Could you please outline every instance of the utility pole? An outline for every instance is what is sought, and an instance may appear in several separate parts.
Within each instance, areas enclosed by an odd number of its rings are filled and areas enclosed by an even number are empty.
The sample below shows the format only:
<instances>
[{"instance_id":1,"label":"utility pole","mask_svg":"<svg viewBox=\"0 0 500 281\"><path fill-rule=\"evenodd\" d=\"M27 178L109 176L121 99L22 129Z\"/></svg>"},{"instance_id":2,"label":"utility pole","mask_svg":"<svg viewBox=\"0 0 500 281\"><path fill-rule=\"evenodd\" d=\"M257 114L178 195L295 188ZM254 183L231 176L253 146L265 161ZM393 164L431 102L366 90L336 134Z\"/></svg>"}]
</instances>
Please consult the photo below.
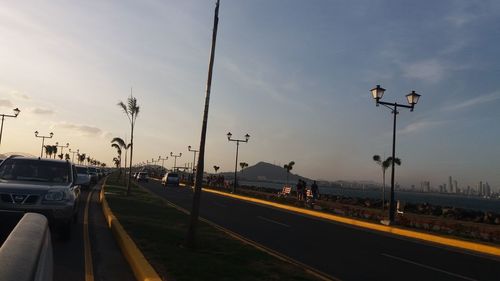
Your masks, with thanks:
<instances>
[{"instance_id":1,"label":"utility pole","mask_svg":"<svg viewBox=\"0 0 500 281\"><path fill-rule=\"evenodd\" d=\"M217 0L215 10L213 30L208 72L205 100L205 104L202 125L201 135L199 149L196 178L195 179L193 200L190 218L190 222L186 239L186 246L191 249L195 249L195 242L201 195L201 189L203 180L204 166L205 146L207 126L209 107L211 86L216 43L217 32L218 24L219 0Z\"/></svg>"}]
</instances>

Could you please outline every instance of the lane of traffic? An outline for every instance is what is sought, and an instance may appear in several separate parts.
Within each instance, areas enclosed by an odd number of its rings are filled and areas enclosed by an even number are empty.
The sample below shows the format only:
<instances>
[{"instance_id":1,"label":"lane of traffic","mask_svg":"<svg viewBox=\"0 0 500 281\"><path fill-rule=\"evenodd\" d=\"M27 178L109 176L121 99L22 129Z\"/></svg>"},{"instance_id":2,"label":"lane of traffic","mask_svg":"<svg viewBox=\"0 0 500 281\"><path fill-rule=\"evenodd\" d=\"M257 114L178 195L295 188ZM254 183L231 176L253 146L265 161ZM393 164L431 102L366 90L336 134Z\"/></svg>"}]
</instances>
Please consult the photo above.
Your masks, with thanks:
<instances>
[{"instance_id":1,"label":"lane of traffic","mask_svg":"<svg viewBox=\"0 0 500 281\"><path fill-rule=\"evenodd\" d=\"M409 272L415 272L411 278L417 279L438 275L443 280L452 280L456 278L439 271L440 270L456 274L472 279L477 276L482 280L487 280L499 273L495 268L496 262L491 260L452 251L365 230L330 222L323 221L270 208L265 207L207 193L203 193L201 209L202 216L220 225L273 249L283 253L305 263L310 264L323 271L342 278L367 278L371 279L375 276L386 278L386 268L393 267L402 274ZM175 203L189 210L191 202L191 193L189 189L163 188L154 184L148 184L151 189ZM389 255L412 261L416 263L429 266L429 268L418 267L414 264L395 259L391 259L381 254ZM288 230L278 224L267 223L259 217L266 218L290 226ZM360 264L364 265L362 273L358 268ZM467 264L467 267L457 267L457 264ZM438 271L429 269L435 267Z\"/></svg>"}]
</instances>

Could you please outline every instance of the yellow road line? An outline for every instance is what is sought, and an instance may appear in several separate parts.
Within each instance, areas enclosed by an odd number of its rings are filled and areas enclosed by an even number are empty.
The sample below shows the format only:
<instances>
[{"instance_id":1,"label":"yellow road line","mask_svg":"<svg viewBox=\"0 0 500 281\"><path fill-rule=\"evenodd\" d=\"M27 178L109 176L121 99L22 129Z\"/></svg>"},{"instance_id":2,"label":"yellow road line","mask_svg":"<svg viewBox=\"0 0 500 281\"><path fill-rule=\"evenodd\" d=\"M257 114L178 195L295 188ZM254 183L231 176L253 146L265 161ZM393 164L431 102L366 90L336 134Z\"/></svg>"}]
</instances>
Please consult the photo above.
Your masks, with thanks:
<instances>
[{"instance_id":1,"label":"yellow road line","mask_svg":"<svg viewBox=\"0 0 500 281\"><path fill-rule=\"evenodd\" d=\"M87 199L84 211L83 230L84 245L85 269L85 281L94 281L93 268L91 249L90 241L89 237L88 214L90 200L92 195L94 191L94 187L89 193L87 197Z\"/></svg>"},{"instance_id":2,"label":"yellow road line","mask_svg":"<svg viewBox=\"0 0 500 281\"><path fill-rule=\"evenodd\" d=\"M224 192L204 188L203 191L254 203L273 207L311 216L355 226L363 228L397 235L435 243L447 246L450 246L474 252L496 256L500 256L500 247L491 246L489 245L440 236L433 234L420 232L389 226L381 225L340 216L301 208L273 202Z\"/></svg>"}]
</instances>

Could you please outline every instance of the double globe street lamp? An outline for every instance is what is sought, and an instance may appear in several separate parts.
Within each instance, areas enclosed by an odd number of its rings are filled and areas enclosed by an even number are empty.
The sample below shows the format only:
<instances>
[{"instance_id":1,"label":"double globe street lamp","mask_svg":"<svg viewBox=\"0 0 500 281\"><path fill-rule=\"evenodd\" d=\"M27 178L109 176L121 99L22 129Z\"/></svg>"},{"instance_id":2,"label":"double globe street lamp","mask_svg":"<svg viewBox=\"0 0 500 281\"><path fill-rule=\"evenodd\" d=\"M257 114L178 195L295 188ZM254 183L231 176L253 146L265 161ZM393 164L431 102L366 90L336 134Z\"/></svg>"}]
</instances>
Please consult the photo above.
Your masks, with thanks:
<instances>
[{"instance_id":1,"label":"double globe street lamp","mask_svg":"<svg viewBox=\"0 0 500 281\"><path fill-rule=\"evenodd\" d=\"M192 178L194 184L195 175L195 171L196 167L195 169L196 155L198 151L199 153L199 150L192 149L192 148L189 144L188 149L188 151L191 152L195 153L194 154L193 162L192 167Z\"/></svg>"},{"instance_id":2,"label":"double globe street lamp","mask_svg":"<svg viewBox=\"0 0 500 281\"><path fill-rule=\"evenodd\" d=\"M394 222L395 210L394 190L395 168L395 155L396 133L396 117L399 113L398 108L408 108L413 112L414 107L417 103L420 97L420 95L413 91L405 96L409 105L405 105L396 103L390 103L381 101L385 91L386 90L382 88L377 84L375 88L371 89L371 93L376 102L376 106L383 105L391 110L393 115L393 132L392 155L391 164L392 168L391 177L390 202L389 213L389 224L392 224Z\"/></svg>"},{"instance_id":3,"label":"double globe street lamp","mask_svg":"<svg viewBox=\"0 0 500 281\"><path fill-rule=\"evenodd\" d=\"M39 137L39 132L37 131L34 132L35 136L35 137L42 138L41 152L40 157L40 158L43 157L43 153L44 143L45 138L52 138L54 134L53 133L52 131L49 135L50 136L42 136L40 135Z\"/></svg>"},{"instance_id":4,"label":"double globe street lamp","mask_svg":"<svg viewBox=\"0 0 500 281\"><path fill-rule=\"evenodd\" d=\"M174 157L174 164L173 171L176 171L176 160L177 158L182 156L182 152L181 152L177 155L173 154L173 152L171 152L170 155L172 157Z\"/></svg>"},{"instance_id":5,"label":"double globe street lamp","mask_svg":"<svg viewBox=\"0 0 500 281\"><path fill-rule=\"evenodd\" d=\"M250 137L249 133L245 135L245 139L233 139L231 138L232 136L231 132L228 132L227 135L228 141L232 141L236 142L236 152L235 169L234 176L233 191L231 192L235 193L236 192L237 182L237 171L238 159L239 143L242 142L247 143Z\"/></svg>"}]
</instances>

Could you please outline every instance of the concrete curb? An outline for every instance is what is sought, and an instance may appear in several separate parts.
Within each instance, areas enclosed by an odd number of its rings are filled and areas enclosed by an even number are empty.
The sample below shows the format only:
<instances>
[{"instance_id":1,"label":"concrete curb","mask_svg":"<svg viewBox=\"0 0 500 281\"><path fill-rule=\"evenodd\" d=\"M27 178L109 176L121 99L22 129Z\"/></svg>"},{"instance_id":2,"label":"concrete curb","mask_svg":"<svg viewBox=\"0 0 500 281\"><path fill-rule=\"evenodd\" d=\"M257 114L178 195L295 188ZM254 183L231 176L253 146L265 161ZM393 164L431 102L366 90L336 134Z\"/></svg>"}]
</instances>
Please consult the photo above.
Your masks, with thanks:
<instances>
[{"instance_id":1,"label":"concrete curb","mask_svg":"<svg viewBox=\"0 0 500 281\"><path fill-rule=\"evenodd\" d=\"M162 280L147 260L134 242L123 228L118 220L111 211L104 195L104 189L105 183L103 183L100 193L100 199L104 216L109 228L110 228L124 256L128 262L135 276L138 281L160 281Z\"/></svg>"},{"instance_id":2,"label":"concrete curb","mask_svg":"<svg viewBox=\"0 0 500 281\"><path fill-rule=\"evenodd\" d=\"M498 247L472 242L425 233L389 226L381 225L372 223L321 212L301 208L254 198L238 195L228 193L210 189L203 188L204 191L241 200L258 204L269 206L315 217L328 220L342 223L358 227L392 234L438 244L457 248L469 251L500 257L500 247Z\"/></svg>"}]
</instances>

